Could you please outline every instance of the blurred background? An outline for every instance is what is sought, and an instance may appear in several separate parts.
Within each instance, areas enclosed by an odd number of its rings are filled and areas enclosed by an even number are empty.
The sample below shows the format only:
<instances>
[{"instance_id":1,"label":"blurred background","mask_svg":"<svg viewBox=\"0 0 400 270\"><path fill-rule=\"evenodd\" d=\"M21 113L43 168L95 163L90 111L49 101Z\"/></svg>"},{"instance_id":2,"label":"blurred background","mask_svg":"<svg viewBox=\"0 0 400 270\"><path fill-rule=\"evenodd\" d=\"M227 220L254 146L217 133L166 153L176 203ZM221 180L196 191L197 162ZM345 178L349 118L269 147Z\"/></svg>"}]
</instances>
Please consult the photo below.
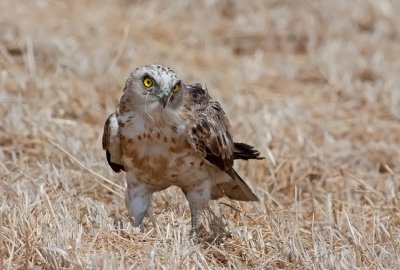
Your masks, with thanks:
<instances>
[{"instance_id":1,"label":"blurred background","mask_svg":"<svg viewBox=\"0 0 400 270\"><path fill-rule=\"evenodd\" d=\"M3 248L0 254L6 267L20 267L24 264L52 268L57 267L130 265L134 262L189 266L196 265L257 268L267 265L286 268L295 267L398 267L399 182L400 114L400 2L395 0L313 1L280 0L252 1L207 0L203 1L90 1L21 1L1 0L0 8L0 205L3 215ZM168 253L179 241L165 233L165 228L150 231L151 240L143 240L139 250L128 231L123 243L111 233L110 225L117 217L127 221L123 198L124 175L115 175L108 167L100 144L104 121L117 105L129 73L138 66L155 63L169 66L180 74L184 82L199 82L207 86L212 96L220 100L230 119L235 139L255 145L267 159L261 162L239 162L235 165L261 200L261 204L235 204L246 213L257 214L251 222L231 209L222 210L235 237L224 242L224 253L207 250ZM185 199L175 188L154 197L154 205L158 223L186 225L189 217ZM27 236L34 249L24 257L23 247ZM79 241L61 228L81 231ZM116 188L103 181L98 175L111 179L122 188ZM172 244L157 239L171 237ZM151 251L157 254L156 259L147 256ZM104 241L94 239L99 233ZM203 262L196 254L205 255ZM47 252L49 247L59 248ZM107 250L106 256L99 250Z\"/></svg>"}]
</instances>

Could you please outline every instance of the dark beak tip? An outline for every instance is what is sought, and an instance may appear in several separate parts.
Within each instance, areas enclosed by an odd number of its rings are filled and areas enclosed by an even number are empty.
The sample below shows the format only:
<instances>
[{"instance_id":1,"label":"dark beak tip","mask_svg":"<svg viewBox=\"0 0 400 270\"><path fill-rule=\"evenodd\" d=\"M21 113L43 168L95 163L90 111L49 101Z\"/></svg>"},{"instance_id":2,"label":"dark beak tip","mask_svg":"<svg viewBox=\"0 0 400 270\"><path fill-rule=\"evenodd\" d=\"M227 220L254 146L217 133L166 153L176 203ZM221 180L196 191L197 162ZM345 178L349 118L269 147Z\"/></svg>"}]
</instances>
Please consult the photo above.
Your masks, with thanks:
<instances>
[{"instance_id":1,"label":"dark beak tip","mask_svg":"<svg viewBox=\"0 0 400 270\"><path fill-rule=\"evenodd\" d=\"M163 106L162 108L164 109L169 101L172 95L172 94L167 95L169 96L165 96L160 99L160 102L161 100Z\"/></svg>"}]
</instances>

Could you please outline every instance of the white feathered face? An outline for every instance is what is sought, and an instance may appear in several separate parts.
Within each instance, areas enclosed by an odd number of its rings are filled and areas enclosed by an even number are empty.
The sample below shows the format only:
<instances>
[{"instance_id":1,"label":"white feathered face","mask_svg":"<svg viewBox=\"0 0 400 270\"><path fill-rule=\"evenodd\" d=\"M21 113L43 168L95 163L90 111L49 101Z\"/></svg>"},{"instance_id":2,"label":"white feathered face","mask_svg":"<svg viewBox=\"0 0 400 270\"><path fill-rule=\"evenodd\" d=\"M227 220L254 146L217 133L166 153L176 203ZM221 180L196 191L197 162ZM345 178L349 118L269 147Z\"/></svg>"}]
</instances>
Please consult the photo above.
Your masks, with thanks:
<instances>
[{"instance_id":1,"label":"white feathered face","mask_svg":"<svg viewBox=\"0 0 400 270\"><path fill-rule=\"evenodd\" d=\"M151 65L138 68L130 75L130 78L127 83L126 91L128 91L130 95L133 95L134 103L138 104L142 103L147 111L162 110L166 108L176 109L182 103L183 97L183 91L184 86L176 73L170 68L159 65Z\"/></svg>"}]
</instances>

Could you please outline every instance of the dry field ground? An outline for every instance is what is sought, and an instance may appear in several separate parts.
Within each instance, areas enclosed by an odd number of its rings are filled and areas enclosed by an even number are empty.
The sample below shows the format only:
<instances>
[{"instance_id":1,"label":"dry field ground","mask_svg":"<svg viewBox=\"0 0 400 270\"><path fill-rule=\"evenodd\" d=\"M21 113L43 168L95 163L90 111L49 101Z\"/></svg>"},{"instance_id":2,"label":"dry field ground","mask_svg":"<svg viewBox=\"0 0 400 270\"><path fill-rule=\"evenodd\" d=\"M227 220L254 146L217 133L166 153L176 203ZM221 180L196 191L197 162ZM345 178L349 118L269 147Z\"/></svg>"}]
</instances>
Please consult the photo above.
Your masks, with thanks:
<instances>
[{"instance_id":1,"label":"dry field ground","mask_svg":"<svg viewBox=\"0 0 400 270\"><path fill-rule=\"evenodd\" d=\"M251 269L400 269L400 2L387 0L298 1L294 0L215 1L209 0L189 4L184 1L93 1L22 1L1 0L0 8L0 269ZM144 233L130 226L124 203L124 176L112 173L100 145L104 120L115 108L128 75L137 65L159 63L170 66L180 73L185 82L200 82L207 85L213 96L220 99L229 117L237 141L245 141L257 146L266 158L262 161L238 162L235 166L260 198L260 203L240 203L224 199L210 204L215 216L206 210L202 216L202 228L198 241L189 238L190 218L188 204L179 189L171 188L154 196L152 204L156 225L146 220Z\"/></svg>"}]
</instances>

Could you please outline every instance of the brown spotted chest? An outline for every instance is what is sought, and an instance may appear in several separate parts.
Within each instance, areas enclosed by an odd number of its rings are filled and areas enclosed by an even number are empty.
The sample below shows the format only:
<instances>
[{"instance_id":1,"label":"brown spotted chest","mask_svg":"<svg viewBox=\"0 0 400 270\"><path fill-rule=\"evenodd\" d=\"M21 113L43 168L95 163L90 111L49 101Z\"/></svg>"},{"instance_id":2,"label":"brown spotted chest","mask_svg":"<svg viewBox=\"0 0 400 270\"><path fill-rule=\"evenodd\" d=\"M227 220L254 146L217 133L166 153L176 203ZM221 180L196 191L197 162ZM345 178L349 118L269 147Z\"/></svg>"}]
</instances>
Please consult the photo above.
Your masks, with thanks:
<instances>
[{"instance_id":1,"label":"brown spotted chest","mask_svg":"<svg viewBox=\"0 0 400 270\"><path fill-rule=\"evenodd\" d=\"M174 185L182 187L196 185L201 181L209 177L209 165L199 153L195 152L187 140L187 130L190 126L190 121L183 123L175 123L171 121L163 121L169 125L163 125L150 119L146 119L145 116L137 115L120 122L122 158L124 165L130 170L135 173L137 178L158 190Z\"/></svg>"}]
</instances>

